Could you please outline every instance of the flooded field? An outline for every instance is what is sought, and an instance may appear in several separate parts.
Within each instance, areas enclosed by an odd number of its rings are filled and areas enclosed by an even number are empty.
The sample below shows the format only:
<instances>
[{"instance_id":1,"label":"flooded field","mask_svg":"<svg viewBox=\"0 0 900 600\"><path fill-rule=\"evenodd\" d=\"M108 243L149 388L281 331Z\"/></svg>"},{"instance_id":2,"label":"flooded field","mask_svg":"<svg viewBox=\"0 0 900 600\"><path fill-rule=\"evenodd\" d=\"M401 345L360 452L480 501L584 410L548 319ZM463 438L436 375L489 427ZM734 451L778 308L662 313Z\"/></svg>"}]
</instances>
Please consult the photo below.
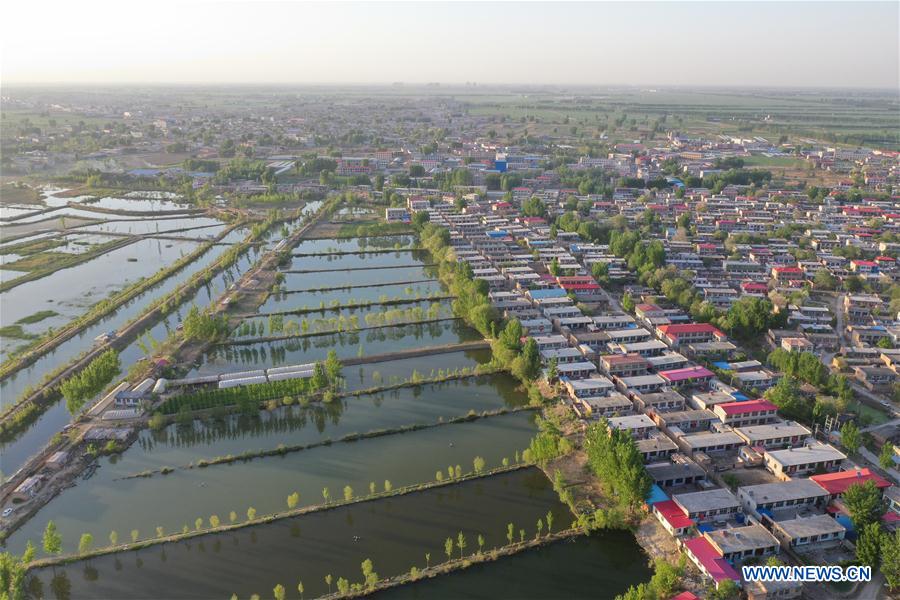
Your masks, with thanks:
<instances>
[{"instance_id":1,"label":"flooded field","mask_svg":"<svg viewBox=\"0 0 900 600\"><path fill-rule=\"evenodd\" d=\"M403 251L383 252L372 252L368 253L361 251L355 254L336 254L312 256L293 256L289 269L317 270L334 270L358 268L394 267L403 266L416 266L430 262L430 256L426 251L410 250Z\"/></svg>"},{"instance_id":2,"label":"flooded field","mask_svg":"<svg viewBox=\"0 0 900 600\"><path fill-rule=\"evenodd\" d=\"M647 557L629 532L609 531L560 542L446 575L387 590L371 596L378 600L455 600L461 598L477 600L493 600L499 598L514 598L522 600L544 600L548 598L585 598L585 590L590 590L589 597L598 600L612 600L633 584L647 580L653 575L647 564Z\"/></svg>"},{"instance_id":3,"label":"flooded field","mask_svg":"<svg viewBox=\"0 0 900 600\"><path fill-rule=\"evenodd\" d=\"M322 272L300 273L285 273L284 288L291 290L314 289L324 287L354 286L390 283L397 283L429 279L431 274L427 267L417 266L410 266L401 268L386 268L356 271L340 270Z\"/></svg>"},{"instance_id":4,"label":"flooded field","mask_svg":"<svg viewBox=\"0 0 900 600\"><path fill-rule=\"evenodd\" d=\"M79 265L58 271L48 276L25 283L0 294L0 310L3 314L4 323L14 323L39 311L54 310L58 315L33 324L26 324L23 328L26 333L36 335L44 332L51 327L55 328L82 314L86 309L100 300L125 287L166 267L197 248L199 242L144 239L103 254Z\"/></svg>"},{"instance_id":5,"label":"flooded field","mask_svg":"<svg viewBox=\"0 0 900 600\"><path fill-rule=\"evenodd\" d=\"M512 461L517 453L525 449L534 433L533 413L526 411L404 433L326 445L283 455L186 470L178 469L169 474L145 478L119 479L156 466L178 466L183 461L200 459L195 446L166 446L160 449L171 462L160 465L159 457L135 445L118 460L102 459L99 471L91 478L60 494L8 539L9 547L20 552L28 539L38 540L48 520L54 520L62 536L65 550L75 551L81 533L92 533L97 540L105 540L112 529L123 533L136 528L149 536L158 525L171 532L215 513L225 518L232 510L242 515L252 506L262 515L286 509L285 498L296 490L300 495L300 505L323 503L323 489L328 488L332 498L342 497L344 487L349 485L359 495L366 495L373 480L381 490L386 479L395 487L435 480L435 472L457 464L470 473L476 455L484 458L488 468L500 466L503 457ZM313 420L296 435L284 435L286 445L324 439ZM384 414L385 426L399 421L392 411L391 398L385 394L377 414ZM407 424L426 417L414 413L420 409L412 406L413 413L398 418ZM378 423L357 423L364 431L377 427ZM466 415L465 405L453 410L453 414ZM344 412L352 415L355 406L348 405ZM263 449L275 446L259 444Z\"/></svg>"},{"instance_id":6,"label":"flooded field","mask_svg":"<svg viewBox=\"0 0 900 600\"><path fill-rule=\"evenodd\" d=\"M424 566L427 552L433 565L443 560L443 541L462 532L468 541L465 554L477 550L477 535L484 535L485 549L504 544L507 522L517 523L533 536L535 522L551 511L557 524L567 524L573 519L566 506L560 503L543 473L535 468L388 499L380 500L298 517L217 536L209 536L137 552L98 558L38 573L30 588L33 595L62 587L67 589L71 598L157 598L161 579L179 583L168 588L167 595L173 598L247 596L253 593L268 594L278 582L293 590L301 579L310 598L327 593L325 574L361 581L360 564L369 558L381 578L405 572L413 565Z\"/></svg>"},{"instance_id":7,"label":"flooded field","mask_svg":"<svg viewBox=\"0 0 900 600\"><path fill-rule=\"evenodd\" d=\"M260 312L274 312L331 306L335 303L346 304L373 302L397 299L424 298L436 295L442 295L446 293L443 287L437 280L425 280L413 283L408 283L326 290L322 291L293 291L289 290L271 294L267 300L260 308Z\"/></svg>"},{"instance_id":8,"label":"flooded field","mask_svg":"<svg viewBox=\"0 0 900 600\"><path fill-rule=\"evenodd\" d=\"M322 360L329 350L335 350L339 358L375 355L415 348L482 339L479 333L458 320L454 319L432 323L380 327L368 330L311 336L277 341L218 346L202 357L200 364L191 371L191 375L206 375L259 368L258 365L275 366L307 363Z\"/></svg>"}]
</instances>

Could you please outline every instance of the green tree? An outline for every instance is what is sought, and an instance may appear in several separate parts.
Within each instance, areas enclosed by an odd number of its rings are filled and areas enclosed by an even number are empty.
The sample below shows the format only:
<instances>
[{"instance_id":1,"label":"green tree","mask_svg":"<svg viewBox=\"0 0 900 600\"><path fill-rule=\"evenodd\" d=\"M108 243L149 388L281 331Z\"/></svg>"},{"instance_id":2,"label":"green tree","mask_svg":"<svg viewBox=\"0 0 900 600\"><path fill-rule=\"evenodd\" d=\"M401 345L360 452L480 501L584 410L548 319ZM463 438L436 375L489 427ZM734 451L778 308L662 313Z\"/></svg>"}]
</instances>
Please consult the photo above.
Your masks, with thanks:
<instances>
[{"instance_id":1,"label":"green tree","mask_svg":"<svg viewBox=\"0 0 900 600\"><path fill-rule=\"evenodd\" d=\"M326 487L327 488L323 488L322 493L323 498L326 504L328 504L330 499L330 492L328 488Z\"/></svg>"},{"instance_id":2,"label":"green tree","mask_svg":"<svg viewBox=\"0 0 900 600\"><path fill-rule=\"evenodd\" d=\"M84 554L88 553L91 549L93 544L93 536L88 533L83 533L80 538L79 542L78 549L79 554Z\"/></svg>"},{"instance_id":3,"label":"green tree","mask_svg":"<svg viewBox=\"0 0 900 600\"><path fill-rule=\"evenodd\" d=\"M119 538L118 537L118 533L114 530L110 532L109 536L110 546L114 546L118 545Z\"/></svg>"},{"instance_id":4,"label":"green tree","mask_svg":"<svg viewBox=\"0 0 900 600\"><path fill-rule=\"evenodd\" d=\"M878 569L881 552L881 548L882 532L880 523L874 522L865 525L859 533L856 543L856 551L857 559L860 563L870 566L874 569Z\"/></svg>"},{"instance_id":5,"label":"green tree","mask_svg":"<svg viewBox=\"0 0 900 600\"><path fill-rule=\"evenodd\" d=\"M277 584L273 589L273 595L275 600L285 600L286 590L282 584Z\"/></svg>"},{"instance_id":6,"label":"green tree","mask_svg":"<svg viewBox=\"0 0 900 600\"><path fill-rule=\"evenodd\" d=\"M847 421L841 428L841 445L851 453L856 453L859 449L861 442L861 435L855 424L851 421Z\"/></svg>"},{"instance_id":7,"label":"green tree","mask_svg":"<svg viewBox=\"0 0 900 600\"><path fill-rule=\"evenodd\" d=\"M304 594L304 586L302 580L301 580L299 581L298 582L297 589L300 596L301 600L303 600Z\"/></svg>"},{"instance_id":8,"label":"green tree","mask_svg":"<svg viewBox=\"0 0 900 600\"><path fill-rule=\"evenodd\" d=\"M247 520L251 521L255 519L257 514L257 512L255 508L251 507L249 507L246 514L247 516Z\"/></svg>"},{"instance_id":9,"label":"green tree","mask_svg":"<svg viewBox=\"0 0 900 600\"><path fill-rule=\"evenodd\" d=\"M47 524L44 533L43 532L42 544L44 552L49 555L55 555L60 553L62 549L62 540L54 521L50 520Z\"/></svg>"},{"instance_id":10,"label":"green tree","mask_svg":"<svg viewBox=\"0 0 900 600\"><path fill-rule=\"evenodd\" d=\"M873 480L869 480L864 483L857 483L850 485L844 493L842 498L857 531L861 531L866 525L880 522L885 510L881 492Z\"/></svg>"},{"instance_id":11,"label":"green tree","mask_svg":"<svg viewBox=\"0 0 900 600\"><path fill-rule=\"evenodd\" d=\"M337 580L337 586L339 594L346 595L349 591L350 587L349 582L344 578L342 577Z\"/></svg>"},{"instance_id":12,"label":"green tree","mask_svg":"<svg viewBox=\"0 0 900 600\"><path fill-rule=\"evenodd\" d=\"M481 473L484 469L485 465L485 461L481 456L476 456L473 461L474 473Z\"/></svg>"},{"instance_id":13,"label":"green tree","mask_svg":"<svg viewBox=\"0 0 900 600\"><path fill-rule=\"evenodd\" d=\"M881 542L881 571L885 578L888 587L892 590L900 588L900 530L896 530L893 535L883 535Z\"/></svg>"},{"instance_id":14,"label":"green tree","mask_svg":"<svg viewBox=\"0 0 900 600\"><path fill-rule=\"evenodd\" d=\"M349 501L353 499L353 491L351 486L347 485L348 486L345 486L343 490L343 494L344 500L349 502Z\"/></svg>"},{"instance_id":15,"label":"green tree","mask_svg":"<svg viewBox=\"0 0 900 600\"><path fill-rule=\"evenodd\" d=\"M289 509L293 509L297 507L300 497L299 493L295 491L287 497L287 505Z\"/></svg>"},{"instance_id":16,"label":"green tree","mask_svg":"<svg viewBox=\"0 0 900 600\"><path fill-rule=\"evenodd\" d=\"M466 538L462 532L459 532L457 538L457 546L460 552L460 558L463 559L463 552L467 545Z\"/></svg>"},{"instance_id":17,"label":"green tree","mask_svg":"<svg viewBox=\"0 0 900 600\"><path fill-rule=\"evenodd\" d=\"M544 525L543 521L540 517L537 521L536 528L536 534L535 538L537 539L540 538L544 527Z\"/></svg>"},{"instance_id":18,"label":"green tree","mask_svg":"<svg viewBox=\"0 0 900 600\"><path fill-rule=\"evenodd\" d=\"M327 574L324 579L329 589L329 595L331 592L331 588L333 579L331 574Z\"/></svg>"},{"instance_id":19,"label":"green tree","mask_svg":"<svg viewBox=\"0 0 900 600\"><path fill-rule=\"evenodd\" d=\"M485 542L485 537L481 534L480 533L477 537L477 541L479 549L479 553L482 553Z\"/></svg>"},{"instance_id":20,"label":"green tree","mask_svg":"<svg viewBox=\"0 0 900 600\"><path fill-rule=\"evenodd\" d=\"M136 543L139 537L139 532L136 528L130 531L130 536L132 543Z\"/></svg>"},{"instance_id":21,"label":"green tree","mask_svg":"<svg viewBox=\"0 0 900 600\"><path fill-rule=\"evenodd\" d=\"M510 546L513 542L515 530L513 523L508 523L507 526L507 539Z\"/></svg>"},{"instance_id":22,"label":"green tree","mask_svg":"<svg viewBox=\"0 0 900 600\"><path fill-rule=\"evenodd\" d=\"M635 303L630 293L627 293L623 295L621 304L622 308L625 312L630 313L634 311L635 307Z\"/></svg>"},{"instance_id":23,"label":"green tree","mask_svg":"<svg viewBox=\"0 0 900 600\"><path fill-rule=\"evenodd\" d=\"M879 463L882 468L887 470L887 469L895 467L894 458L895 453L893 444L889 441L886 441L882 446L879 456Z\"/></svg>"},{"instance_id":24,"label":"green tree","mask_svg":"<svg viewBox=\"0 0 900 600\"><path fill-rule=\"evenodd\" d=\"M445 541L444 550L448 561L451 559L454 546L454 542L452 538L448 537Z\"/></svg>"},{"instance_id":25,"label":"green tree","mask_svg":"<svg viewBox=\"0 0 900 600\"><path fill-rule=\"evenodd\" d=\"M552 527L554 519L554 517L552 511L548 510L548 511L545 517L547 525L548 534L552 531Z\"/></svg>"}]
</instances>

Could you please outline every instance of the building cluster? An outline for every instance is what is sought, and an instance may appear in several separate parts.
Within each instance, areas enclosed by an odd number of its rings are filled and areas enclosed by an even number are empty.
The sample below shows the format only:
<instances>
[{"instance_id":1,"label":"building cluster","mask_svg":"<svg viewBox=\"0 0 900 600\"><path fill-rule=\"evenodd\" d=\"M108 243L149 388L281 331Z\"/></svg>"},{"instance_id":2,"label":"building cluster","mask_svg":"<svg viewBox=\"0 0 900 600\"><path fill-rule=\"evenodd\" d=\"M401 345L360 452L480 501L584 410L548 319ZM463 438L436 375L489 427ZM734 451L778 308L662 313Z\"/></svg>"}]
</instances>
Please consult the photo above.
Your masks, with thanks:
<instances>
[{"instance_id":1,"label":"building cluster","mask_svg":"<svg viewBox=\"0 0 900 600\"><path fill-rule=\"evenodd\" d=\"M448 228L456 258L470 266L475 277L488 283L491 304L503 316L520 320L526 335L536 342L547 379L558 380L567 404L585 423L604 417L609 428L628 432L633 437L654 485L647 506L700 571L717 583L729 578L742 585L738 567L749 558L756 560L781 553L822 552L835 562L847 553L842 540L855 534L841 497L850 485L872 481L889 497L899 496L889 482L872 471L852 465L846 455L800 423L780 418L775 404L744 392L768 388L782 376L754 360L733 360L737 346L713 324L695 322L683 310L645 301L635 305L633 315L625 313L590 273L596 261L618 264L608 247L583 242L577 234L551 231L545 219L527 217L474 196L464 212L457 212L449 202L424 202L410 197L406 211L428 210L432 221ZM786 306L798 329L769 331L769 342L792 352L813 346L798 327L806 321L824 321L823 311ZM746 591L754 598L799 596L801 584L746 583ZM735 375L730 383L721 382L708 363ZM891 528L900 518L896 503L885 519ZM628 286L637 298L648 299L637 286Z\"/></svg>"}]
</instances>

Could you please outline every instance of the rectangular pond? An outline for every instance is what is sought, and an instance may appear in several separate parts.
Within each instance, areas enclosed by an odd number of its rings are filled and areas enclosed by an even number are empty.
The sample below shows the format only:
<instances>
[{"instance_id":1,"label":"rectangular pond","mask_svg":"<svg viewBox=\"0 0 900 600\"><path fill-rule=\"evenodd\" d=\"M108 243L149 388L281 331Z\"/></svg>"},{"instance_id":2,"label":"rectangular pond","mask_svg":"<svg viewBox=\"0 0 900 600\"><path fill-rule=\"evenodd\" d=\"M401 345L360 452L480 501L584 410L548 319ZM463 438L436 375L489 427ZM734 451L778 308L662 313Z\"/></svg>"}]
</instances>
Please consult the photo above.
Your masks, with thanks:
<instances>
[{"instance_id":1,"label":"rectangular pond","mask_svg":"<svg viewBox=\"0 0 900 600\"><path fill-rule=\"evenodd\" d=\"M244 599L255 592L268 597L276 584L281 584L295 596L298 581L303 581L306 594L312 598L329 592L324 576L344 577L353 582L361 581L360 563L371 558L376 572L383 578L401 573L413 566L424 566L427 552L433 565L444 559L444 539L462 534L467 538L466 554L478 550L477 535L484 535L485 550L506 543L506 523L511 522L534 536L535 523L551 512L558 527L569 524L572 516L558 499L546 477L537 468L524 470L416 493L311 514L214 536L207 536L128 553L106 556L38 572L30 587L32 596L52 595L51 589L66 588L70 598L158 598L161 581L166 581L167 598L228 597L233 593Z\"/></svg>"}]
</instances>

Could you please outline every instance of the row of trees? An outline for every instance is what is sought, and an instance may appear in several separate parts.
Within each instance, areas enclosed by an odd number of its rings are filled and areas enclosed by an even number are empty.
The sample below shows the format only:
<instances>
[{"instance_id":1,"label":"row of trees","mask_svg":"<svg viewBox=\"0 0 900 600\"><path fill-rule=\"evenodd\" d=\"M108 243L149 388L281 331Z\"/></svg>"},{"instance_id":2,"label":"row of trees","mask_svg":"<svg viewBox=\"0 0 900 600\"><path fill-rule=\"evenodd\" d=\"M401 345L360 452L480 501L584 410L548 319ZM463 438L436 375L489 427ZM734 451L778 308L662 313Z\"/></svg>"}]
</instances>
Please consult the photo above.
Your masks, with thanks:
<instances>
[{"instance_id":1,"label":"row of trees","mask_svg":"<svg viewBox=\"0 0 900 600\"><path fill-rule=\"evenodd\" d=\"M227 338L230 330L228 323L227 317L223 314L216 315L206 311L202 311L194 304L183 321L183 332L186 339L191 340L198 340L209 342L222 339Z\"/></svg>"},{"instance_id":2,"label":"row of trees","mask_svg":"<svg viewBox=\"0 0 900 600\"><path fill-rule=\"evenodd\" d=\"M66 400L68 411L73 414L80 410L86 401L102 391L105 386L119 373L120 367L119 354L111 349L101 354L90 363L80 372L70 377L61 384L60 389Z\"/></svg>"},{"instance_id":3,"label":"row of trees","mask_svg":"<svg viewBox=\"0 0 900 600\"><path fill-rule=\"evenodd\" d=\"M628 509L634 509L642 504L650 491L652 480L645 468L643 460L631 435L617 429L609 429L606 418L602 418L597 422L592 424L587 428L584 438L584 447L587 454L589 466L610 498L617 498L619 503Z\"/></svg>"}]
</instances>

